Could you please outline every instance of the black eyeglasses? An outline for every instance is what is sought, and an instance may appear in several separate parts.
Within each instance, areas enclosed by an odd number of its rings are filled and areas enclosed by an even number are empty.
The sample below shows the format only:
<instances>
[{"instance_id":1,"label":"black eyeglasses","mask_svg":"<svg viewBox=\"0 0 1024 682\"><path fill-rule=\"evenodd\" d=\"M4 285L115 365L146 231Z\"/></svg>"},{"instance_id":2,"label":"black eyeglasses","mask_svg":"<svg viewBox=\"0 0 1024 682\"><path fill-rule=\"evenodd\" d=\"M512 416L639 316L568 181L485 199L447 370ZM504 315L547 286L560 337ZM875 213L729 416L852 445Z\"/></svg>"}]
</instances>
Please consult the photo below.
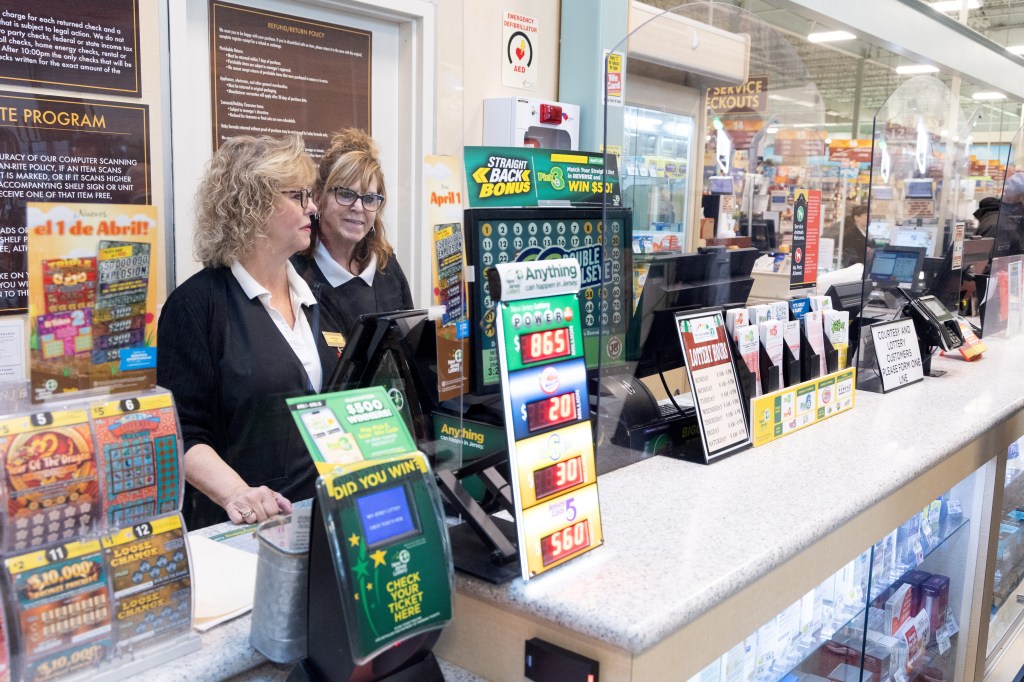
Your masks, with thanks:
<instances>
[{"instance_id":1,"label":"black eyeglasses","mask_svg":"<svg viewBox=\"0 0 1024 682\"><path fill-rule=\"evenodd\" d=\"M298 200L302 209L306 209L307 207L312 193L310 189L303 188L299 190L289 190L281 191L280 193L287 195L294 200Z\"/></svg>"},{"instance_id":2,"label":"black eyeglasses","mask_svg":"<svg viewBox=\"0 0 1024 682\"><path fill-rule=\"evenodd\" d=\"M370 193L361 195L351 189L344 187L335 187L332 188L336 201L343 206L350 206L354 204L357 199L361 200L363 208L368 211L376 211L383 205L385 198L382 194Z\"/></svg>"}]
</instances>

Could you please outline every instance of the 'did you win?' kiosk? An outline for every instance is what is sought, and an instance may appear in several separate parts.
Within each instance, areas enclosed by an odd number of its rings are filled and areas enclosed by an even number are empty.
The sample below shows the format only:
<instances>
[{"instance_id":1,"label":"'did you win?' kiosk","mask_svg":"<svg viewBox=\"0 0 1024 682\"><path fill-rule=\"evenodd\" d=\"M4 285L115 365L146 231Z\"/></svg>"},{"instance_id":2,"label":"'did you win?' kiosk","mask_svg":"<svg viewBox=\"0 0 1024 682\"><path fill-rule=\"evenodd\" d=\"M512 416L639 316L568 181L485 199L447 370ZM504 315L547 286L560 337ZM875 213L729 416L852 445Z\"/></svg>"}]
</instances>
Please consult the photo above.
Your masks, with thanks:
<instances>
[{"instance_id":1,"label":"'did you win?' kiosk","mask_svg":"<svg viewBox=\"0 0 1024 682\"><path fill-rule=\"evenodd\" d=\"M452 617L453 582L452 559L440 500L427 458L416 450L403 420L383 387L372 388L288 400L293 416L321 474L316 485L310 543L308 590L307 656L293 671L290 680L427 682L444 680L431 648Z\"/></svg>"}]
</instances>

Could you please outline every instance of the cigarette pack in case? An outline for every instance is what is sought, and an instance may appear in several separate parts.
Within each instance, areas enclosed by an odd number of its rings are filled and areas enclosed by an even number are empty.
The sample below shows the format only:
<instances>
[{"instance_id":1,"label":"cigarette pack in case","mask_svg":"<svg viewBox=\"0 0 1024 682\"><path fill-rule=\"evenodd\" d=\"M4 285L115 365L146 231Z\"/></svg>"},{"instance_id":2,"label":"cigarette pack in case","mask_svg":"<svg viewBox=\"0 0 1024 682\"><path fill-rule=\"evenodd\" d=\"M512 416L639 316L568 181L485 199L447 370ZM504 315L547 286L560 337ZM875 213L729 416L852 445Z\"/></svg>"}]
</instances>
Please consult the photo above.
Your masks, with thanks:
<instances>
[{"instance_id":1,"label":"cigarette pack in case","mask_svg":"<svg viewBox=\"0 0 1024 682\"><path fill-rule=\"evenodd\" d=\"M911 586L912 598L911 605L912 613L916 613L923 608L923 584L933 575L925 571L914 570L905 574L901 579L901 583Z\"/></svg>"},{"instance_id":2,"label":"cigarette pack in case","mask_svg":"<svg viewBox=\"0 0 1024 682\"><path fill-rule=\"evenodd\" d=\"M936 631L945 624L949 593L950 579L946 576L934 574L923 585L923 607L928 611L932 630Z\"/></svg>"},{"instance_id":3,"label":"cigarette pack in case","mask_svg":"<svg viewBox=\"0 0 1024 682\"><path fill-rule=\"evenodd\" d=\"M930 620L927 611L922 609L918 614L903 624L895 636L906 643L908 655L907 667L915 667L923 657L931 638Z\"/></svg>"},{"instance_id":4,"label":"cigarette pack in case","mask_svg":"<svg viewBox=\"0 0 1024 682\"><path fill-rule=\"evenodd\" d=\"M898 631L903 624L909 620L914 612L912 608L912 589L910 585L904 584L899 586L886 602L885 607L885 618L883 622L883 633L891 636Z\"/></svg>"}]
</instances>

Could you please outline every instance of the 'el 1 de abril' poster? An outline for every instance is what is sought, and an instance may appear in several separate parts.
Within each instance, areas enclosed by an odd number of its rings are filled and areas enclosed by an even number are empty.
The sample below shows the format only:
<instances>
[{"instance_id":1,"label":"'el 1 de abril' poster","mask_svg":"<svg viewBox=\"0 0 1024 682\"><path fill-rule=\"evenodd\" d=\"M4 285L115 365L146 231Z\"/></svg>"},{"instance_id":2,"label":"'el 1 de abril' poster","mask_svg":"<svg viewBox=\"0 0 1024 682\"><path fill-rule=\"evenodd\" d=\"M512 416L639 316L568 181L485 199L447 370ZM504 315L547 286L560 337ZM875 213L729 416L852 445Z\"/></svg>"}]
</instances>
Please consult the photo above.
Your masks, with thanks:
<instances>
[{"instance_id":1,"label":"'el 1 de abril' poster","mask_svg":"<svg viewBox=\"0 0 1024 682\"><path fill-rule=\"evenodd\" d=\"M370 132L371 80L371 36L369 32L214 1L210 3L210 36L212 61L214 149L218 148L225 139L240 135L278 135L296 133L301 134L312 157L318 160L329 144L332 133L342 128L355 127Z\"/></svg>"},{"instance_id":2,"label":"'el 1 de abril' poster","mask_svg":"<svg viewBox=\"0 0 1024 682\"><path fill-rule=\"evenodd\" d=\"M30 253L29 274L31 299L29 304L31 397L37 403L62 394L99 389L114 391L144 390L155 385L156 351L155 324L156 282L159 277L157 207L146 205L30 202L27 211Z\"/></svg>"},{"instance_id":3,"label":"'el 1 de abril' poster","mask_svg":"<svg viewBox=\"0 0 1024 682\"><path fill-rule=\"evenodd\" d=\"M26 205L28 201L150 204L150 180L148 124L148 107L140 104L104 103L70 97L50 97L0 91L0 313L24 313L28 305L27 272Z\"/></svg>"}]
</instances>

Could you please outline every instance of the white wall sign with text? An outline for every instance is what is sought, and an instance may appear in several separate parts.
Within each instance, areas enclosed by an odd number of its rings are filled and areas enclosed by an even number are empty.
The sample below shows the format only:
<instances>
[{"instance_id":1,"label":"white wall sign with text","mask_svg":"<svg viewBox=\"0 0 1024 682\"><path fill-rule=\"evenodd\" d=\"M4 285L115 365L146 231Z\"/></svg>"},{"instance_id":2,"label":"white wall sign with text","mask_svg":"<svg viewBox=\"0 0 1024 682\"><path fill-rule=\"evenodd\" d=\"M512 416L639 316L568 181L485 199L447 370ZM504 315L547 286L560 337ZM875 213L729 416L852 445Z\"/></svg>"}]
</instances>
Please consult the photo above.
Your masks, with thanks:
<instances>
[{"instance_id":1,"label":"white wall sign with text","mask_svg":"<svg viewBox=\"0 0 1024 682\"><path fill-rule=\"evenodd\" d=\"M501 62L502 86L536 90L537 86L537 61L534 50L539 32L538 23L535 18L512 11L505 11L502 16L503 34Z\"/></svg>"}]
</instances>

